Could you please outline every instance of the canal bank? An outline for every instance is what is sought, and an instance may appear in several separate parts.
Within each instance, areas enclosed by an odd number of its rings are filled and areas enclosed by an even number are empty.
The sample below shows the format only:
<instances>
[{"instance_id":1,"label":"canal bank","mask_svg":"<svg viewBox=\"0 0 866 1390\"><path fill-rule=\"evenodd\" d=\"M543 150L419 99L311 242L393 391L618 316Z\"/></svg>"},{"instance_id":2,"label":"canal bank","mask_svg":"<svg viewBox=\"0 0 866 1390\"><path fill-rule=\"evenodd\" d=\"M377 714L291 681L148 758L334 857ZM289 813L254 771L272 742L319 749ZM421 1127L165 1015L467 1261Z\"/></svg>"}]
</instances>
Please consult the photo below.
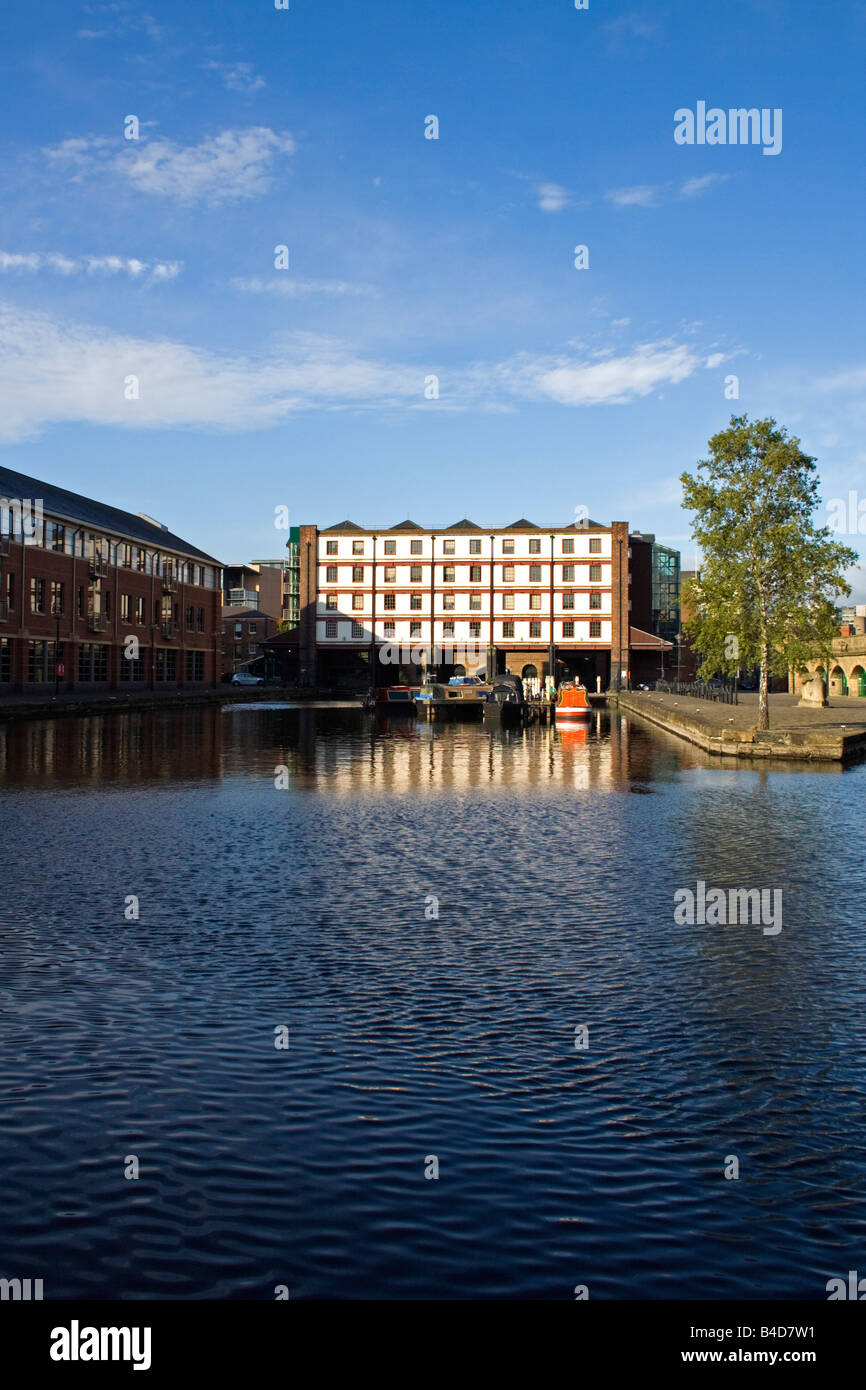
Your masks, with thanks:
<instances>
[{"instance_id":1,"label":"canal bank","mask_svg":"<svg viewBox=\"0 0 866 1390\"><path fill-rule=\"evenodd\" d=\"M78 694L53 696L13 696L0 701L0 722L15 722L46 718L75 717L132 711L151 711L181 707L187 708L236 703L272 702L276 700L296 702L345 701L345 696L338 693L278 686L238 686L224 685L205 690L160 692L149 690L132 693L118 692L105 692L88 696Z\"/></svg>"},{"instance_id":2,"label":"canal bank","mask_svg":"<svg viewBox=\"0 0 866 1390\"><path fill-rule=\"evenodd\" d=\"M608 692L609 706L628 716L636 716L682 738L719 757L748 759L765 758L805 761L848 761L866 756L866 701L855 701L855 697L835 700L825 709L801 707L796 696L784 694L770 695L770 730L757 729L758 697L753 693L741 694L738 706L688 696L647 691Z\"/></svg>"}]
</instances>

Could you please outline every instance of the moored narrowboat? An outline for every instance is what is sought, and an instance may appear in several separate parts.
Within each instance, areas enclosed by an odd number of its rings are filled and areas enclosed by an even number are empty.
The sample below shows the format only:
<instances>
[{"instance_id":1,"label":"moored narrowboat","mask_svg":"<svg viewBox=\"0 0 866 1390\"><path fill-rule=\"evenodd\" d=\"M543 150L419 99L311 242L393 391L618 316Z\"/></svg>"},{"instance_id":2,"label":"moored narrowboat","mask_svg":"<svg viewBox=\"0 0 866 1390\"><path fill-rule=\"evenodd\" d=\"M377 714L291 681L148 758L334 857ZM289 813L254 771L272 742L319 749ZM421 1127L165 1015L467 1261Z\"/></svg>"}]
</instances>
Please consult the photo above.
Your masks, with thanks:
<instances>
[{"instance_id":1,"label":"moored narrowboat","mask_svg":"<svg viewBox=\"0 0 866 1390\"><path fill-rule=\"evenodd\" d=\"M586 719L592 716L592 708L589 702L586 689L583 685L573 682L568 682L561 685L557 694L555 709L555 718L557 722L563 722L567 723Z\"/></svg>"}]
</instances>

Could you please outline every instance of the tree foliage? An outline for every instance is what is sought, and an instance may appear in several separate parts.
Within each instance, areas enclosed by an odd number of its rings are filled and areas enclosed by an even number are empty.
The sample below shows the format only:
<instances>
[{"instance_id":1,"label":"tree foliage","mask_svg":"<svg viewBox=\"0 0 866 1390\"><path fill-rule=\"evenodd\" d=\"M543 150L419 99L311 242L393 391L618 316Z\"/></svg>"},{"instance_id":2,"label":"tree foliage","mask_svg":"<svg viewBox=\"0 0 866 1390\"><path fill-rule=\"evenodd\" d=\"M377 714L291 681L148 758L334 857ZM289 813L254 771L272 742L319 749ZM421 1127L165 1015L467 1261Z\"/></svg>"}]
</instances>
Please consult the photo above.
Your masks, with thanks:
<instances>
[{"instance_id":1,"label":"tree foliage","mask_svg":"<svg viewBox=\"0 0 866 1390\"><path fill-rule=\"evenodd\" d=\"M684 598L694 614L684 626L702 659L701 676L759 666L761 673L759 727L768 728L768 676L802 669L809 659L826 656L839 629L834 599L851 592L844 571L858 561L857 552L832 539L830 527L817 527L813 518L819 502L816 462L771 418L752 422L745 416L732 416L729 427L709 439L709 458L699 461L695 474L682 473L685 507L693 512L692 534L704 553L699 576L687 586Z\"/></svg>"}]
</instances>

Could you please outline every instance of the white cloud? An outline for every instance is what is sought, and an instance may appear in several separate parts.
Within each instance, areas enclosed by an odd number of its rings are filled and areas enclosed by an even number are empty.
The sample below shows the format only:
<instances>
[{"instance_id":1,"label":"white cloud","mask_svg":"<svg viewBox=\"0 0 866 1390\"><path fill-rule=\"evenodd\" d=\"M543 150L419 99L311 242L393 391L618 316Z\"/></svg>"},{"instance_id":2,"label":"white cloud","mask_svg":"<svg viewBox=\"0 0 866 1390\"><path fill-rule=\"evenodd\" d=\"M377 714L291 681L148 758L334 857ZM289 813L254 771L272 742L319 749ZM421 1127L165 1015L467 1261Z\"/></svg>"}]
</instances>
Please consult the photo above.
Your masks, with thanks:
<instances>
[{"instance_id":1,"label":"white cloud","mask_svg":"<svg viewBox=\"0 0 866 1390\"><path fill-rule=\"evenodd\" d=\"M35 436L53 423L74 422L128 428L187 428L240 431L276 425L299 410L402 405L423 401L424 368L367 361L340 344L311 335L295 335L282 350L255 357L215 353L169 340L146 340L87 326L59 324L43 316L7 305L0 307L0 440L9 441ZM139 379L139 400L125 400L124 381L131 374Z\"/></svg>"},{"instance_id":2,"label":"white cloud","mask_svg":"<svg viewBox=\"0 0 866 1390\"><path fill-rule=\"evenodd\" d=\"M35 436L54 423L69 422L128 428L188 428L202 430L245 431L277 425L299 411L347 409L508 409L521 400L550 401L569 407L627 403L689 377L701 363L698 354L672 341L644 344L618 356L532 358L526 353L500 363L480 362L441 376L442 399L433 406L424 398L424 379L431 366L368 359L344 344L310 334L293 334L268 352L249 356L214 352L166 339L148 340L89 326L59 324L44 315L0 305L0 439L7 442ZM124 383L130 375L139 379L139 399L125 400Z\"/></svg>"},{"instance_id":3,"label":"white cloud","mask_svg":"<svg viewBox=\"0 0 866 1390\"><path fill-rule=\"evenodd\" d=\"M568 197L567 190L559 185L552 183L545 183L536 186L535 191L538 196L538 206L542 211L555 213L563 210L568 204Z\"/></svg>"},{"instance_id":4,"label":"white cloud","mask_svg":"<svg viewBox=\"0 0 866 1390\"><path fill-rule=\"evenodd\" d=\"M247 62L239 62L232 64L226 64L213 61L206 64L207 70L214 70L220 72L225 88L246 95L253 95L266 86L265 79L260 75L256 74L252 65Z\"/></svg>"},{"instance_id":5,"label":"white cloud","mask_svg":"<svg viewBox=\"0 0 866 1390\"><path fill-rule=\"evenodd\" d=\"M636 206L649 207L657 206L660 191L658 187L647 184L607 191L604 197L618 207Z\"/></svg>"},{"instance_id":6,"label":"white cloud","mask_svg":"<svg viewBox=\"0 0 866 1390\"><path fill-rule=\"evenodd\" d=\"M255 277L249 278L236 278L231 281L232 287L248 293L294 298L305 297L320 294L336 296L363 296L377 293L374 288L363 284L334 280L299 280L280 275L276 275L268 279Z\"/></svg>"},{"instance_id":7,"label":"white cloud","mask_svg":"<svg viewBox=\"0 0 866 1390\"><path fill-rule=\"evenodd\" d=\"M296 143L290 134L275 132L266 127L252 127L242 130L227 130L204 138L198 145L180 146L167 139L122 142L124 148L117 150L118 142L102 137L72 138L44 151L50 164L63 170L74 180L105 170L125 179L140 191L188 202L204 201L212 205L253 197L269 189L275 161L294 152Z\"/></svg>"},{"instance_id":8,"label":"white cloud","mask_svg":"<svg viewBox=\"0 0 866 1390\"><path fill-rule=\"evenodd\" d=\"M714 369L723 363L729 354L718 352L709 355L705 362L705 367L709 369Z\"/></svg>"},{"instance_id":9,"label":"white cloud","mask_svg":"<svg viewBox=\"0 0 866 1390\"><path fill-rule=\"evenodd\" d=\"M10 253L0 249L0 272L17 271L27 271L35 273L46 270L66 276L83 274L110 276L120 274L128 275L131 279L149 282L163 282L174 278L180 273L182 262L147 262L135 258L112 255L69 257L62 253L44 252Z\"/></svg>"},{"instance_id":10,"label":"white cloud","mask_svg":"<svg viewBox=\"0 0 866 1390\"><path fill-rule=\"evenodd\" d=\"M726 180L731 176L718 173L709 173L704 175L691 178L683 183L680 190L682 196L689 198L698 196L709 188Z\"/></svg>"},{"instance_id":11,"label":"white cloud","mask_svg":"<svg viewBox=\"0 0 866 1390\"><path fill-rule=\"evenodd\" d=\"M568 406L586 406L607 403L621 404L647 395L664 385L677 383L692 375L699 365L699 356L686 346L667 342L640 345L628 353L617 356L604 355L582 361L554 358L531 361L519 357L500 368L500 376L507 388L519 394L535 398L546 398Z\"/></svg>"}]
</instances>

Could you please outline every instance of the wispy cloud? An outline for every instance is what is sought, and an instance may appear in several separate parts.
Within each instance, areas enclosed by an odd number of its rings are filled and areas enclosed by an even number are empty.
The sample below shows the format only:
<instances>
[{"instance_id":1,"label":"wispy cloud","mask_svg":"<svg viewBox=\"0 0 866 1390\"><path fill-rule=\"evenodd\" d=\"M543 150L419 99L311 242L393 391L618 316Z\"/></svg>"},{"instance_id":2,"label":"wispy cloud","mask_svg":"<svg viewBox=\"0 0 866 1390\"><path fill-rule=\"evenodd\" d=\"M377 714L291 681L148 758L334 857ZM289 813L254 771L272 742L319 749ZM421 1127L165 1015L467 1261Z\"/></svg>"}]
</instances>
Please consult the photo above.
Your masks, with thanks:
<instances>
[{"instance_id":1,"label":"wispy cloud","mask_svg":"<svg viewBox=\"0 0 866 1390\"><path fill-rule=\"evenodd\" d=\"M538 206L543 212L554 213L562 211L569 204L569 197L566 189L556 183L544 183L536 186L535 191L538 196Z\"/></svg>"},{"instance_id":2,"label":"wispy cloud","mask_svg":"<svg viewBox=\"0 0 866 1390\"><path fill-rule=\"evenodd\" d=\"M165 32L150 13L143 11L131 0L112 0L108 3L85 4L82 11L99 24L100 28L83 28L77 31L77 37L88 40L94 40L113 37L126 31L136 31L145 35L155 41L161 40Z\"/></svg>"},{"instance_id":3,"label":"wispy cloud","mask_svg":"<svg viewBox=\"0 0 866 1390\"><path fill-rule=\"evenodd\" d=\"M702 364L700 353L676 342L650 342L618 354L518 356L499 362L477 362L441 375L442 398L433 405L423 397L427 366L371 359L342 343L311 334L293 334L269 351L252 357L213 352L185 343L137 338L97 327L61 324L46 316L8 306L0 306L0 439L8 442L37 435L52 423L69 422L128 428L180 428L241 432L277 425L300 411L349 409L508 409L523 401L551 401L568 408L628 403L686 379ZM126 400L124 385L130 375L139 381L139 398Z\"/></svg>"},{"instance_id":4,"label":"wispy cloud","mask_svg":"<svg viewBox=\"0 0 866 1390\"><path fill-rule=\"evenodd\" d=\"M13 253L0 250L0 272L13 272L17 271L35 273L48 271L68 277L82 274L111 276L126 275L132 279L148 283L164 282L176 278L182 267L182 262L148 262L136 258L113 255L101 255L69 256L64 253L52 252L37 252Z\"/></svg>"},{"instance_id":5,"label":"wispy cloud","mask_svg":"<svg viewBox=\"0 0 866 1390\"><path fill-rule=\"evenodd\" d=\"M118 150L116 141L101 137L75 137L44 151L50 165L63 171L75 181L106 171L124 179L141 192L172 198L184 203L205 202L211 205L251 198L269 189L276 160L294 153L296 143L290 133L278 133L266 127L252 127L241 130L226 130L203 139L198 145L181 146L168 139L121 142L125 147Z\"/></svg>"},{"instance_id":6,"label":"wispy cloud","mask_svg":"<svg viewBox=\"0 0 866 1390\"><path fill-rule=\"evenodd\" d=\"M711 187L728 179L729 175L718 173L709 173L704 175L691 178L683 183L680 190L681 196L688 198L696 197Z\"/></svg>"},{"instance_id":7,"label":"wispy cloud","mask_svg":"<svg viewBox=\"0 0 866 1390\"><path fill-rule=\"evenodd\" d=\"M206 64L207 70L216 71L220 73L224 86L228 89L249 96L254 94L266 86L265 79L260 75L255 73L253 66L247 62L238 62L230 64L211 61Z\"/></svg>"},{"instance_id":8,"label":"wispy cloud","mask_svg":"<svg viewBox=\"0 0 866 1390\"><path fill-rule=\"evenodd\" d=\"M626 54L633 56L636 48L656 38L660 31L658 24L648 19L644 13L634 11L622 14L604 24L602 30L608 52L617 55Z\"/></svg>"},{"instance_id":9,"label":"wispy cloud","mask_svg":"<svg viewBox=\"0 0 866 1390\"><path fill-rule=\"evenodd\" d=\"M267 279L257 277L245 278L236 278L231 281L232 287L248 293L280 297L297 298L318 295L345 296L363 296L376 294L375 288L364 284L335 280L298 280L281 274Z\"/></svg>"},{"instance_id":10,"label":"wispy cloud","mask_svg":"<svg viewBox=\"0 0 866 1390\"><path fill-rule=\"evenodd\" d=\"M604 197L618 207L638 206L645 207L654 207L658 205L662 190L661 186L646 185L645 184L606 191Z\"/></svg>"},{"instance_id":11,"label":"wispy cloud","mask_svg":"<svg viewBox=\"0 0 866 1390\"><path fill-rule=\"evenodd\" d=\"M533 360L517 358L501 367L499 375L503 385L512 393L538 399L548 399L568 406L587 406L599 404L622 404L684 380L695 372L700 364L700 356L689 347L671 342L652 342L635 347L632 351L618 355L597 354L587 359L547 358Z\"/></svg>"}]
</instances>

